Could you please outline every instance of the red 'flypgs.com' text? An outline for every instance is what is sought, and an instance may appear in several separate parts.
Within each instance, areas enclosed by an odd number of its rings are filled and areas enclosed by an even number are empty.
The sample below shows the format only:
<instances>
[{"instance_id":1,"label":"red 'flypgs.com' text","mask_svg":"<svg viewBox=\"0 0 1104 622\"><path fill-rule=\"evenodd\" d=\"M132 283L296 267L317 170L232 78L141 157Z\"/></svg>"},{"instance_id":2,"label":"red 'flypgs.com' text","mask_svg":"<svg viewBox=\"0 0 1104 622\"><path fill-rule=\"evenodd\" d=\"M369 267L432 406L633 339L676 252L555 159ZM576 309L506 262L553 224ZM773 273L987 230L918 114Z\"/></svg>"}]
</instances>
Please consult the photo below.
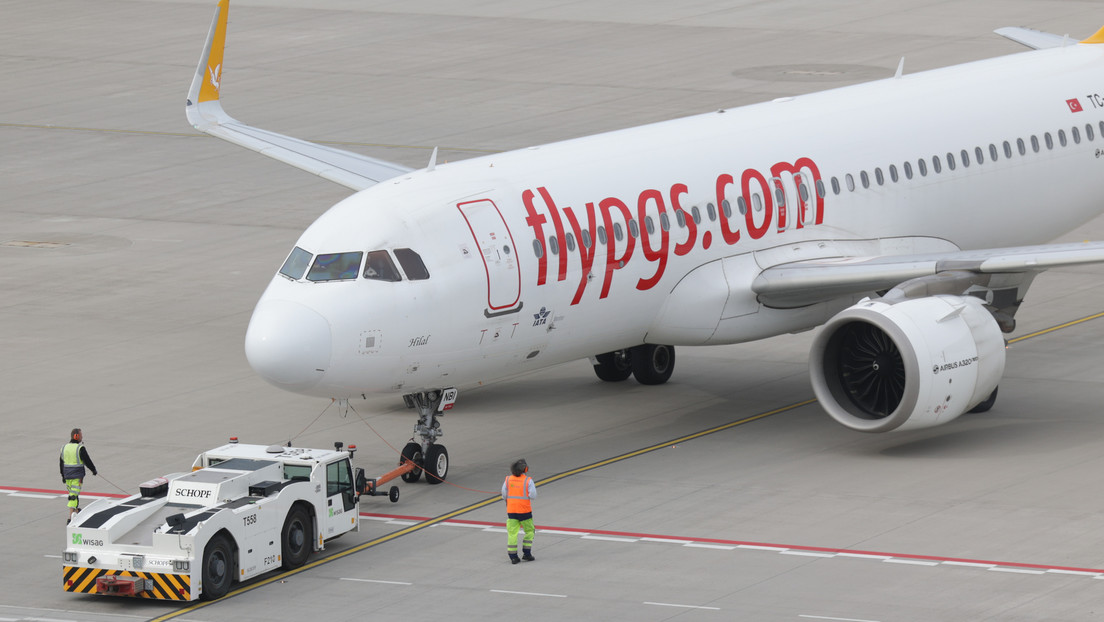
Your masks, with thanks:
<instances>
[{"instance_id":1,"label":"red 'flypgs.com' text","mask_svg":"<svg viewBox=\"0 0 1104 622\"><path fill-rule=\"evenodd\" d=\"M677 256L686 255L699 244L707 251L713 243L713 233L696 208L684 208L683 202L690 189L684 183L675 183L665 192L649 188L638 193L634 207L616 196L585 204L585 224L569 206L558 207L546 187L524 190L522 197L527 213L526 222L543 248L549 245L558 261L557 281L567 279L569 249L577 250L581 266L581 277L571 305L579 303L589 280L599 243L605 246L605 269L600 298L608 297L614 272L625 267L634 256L639 238L639 249L645 260L656 266L652 276L638 279L637 290L649 290L661 280L672 252ZM715 179L716 207L710 205L710 222L715 208L720 237L728 247L739 243L744 232L752 239L761 239L774 225L778 232L822 223L824 215L824 192L819 169L810 158L802 157L792 163L780 162L770 167L770 178L755 169L746 169L738 177L727 173L719 174ZM544 285L548 277L550 253L539 252L537 286ZM727 198L738 183L735 211ZM787 205L794 207L793 222L788 222ZM538 195L547 215L538 211ZM678 228L669 226L671 216L677 220ZM544 232L550 219L553 231ZM684 237L681 241L672 241L673 235ZM621 235L623 227L629 230L629 235Z\"/></svg>"}]
</instances>

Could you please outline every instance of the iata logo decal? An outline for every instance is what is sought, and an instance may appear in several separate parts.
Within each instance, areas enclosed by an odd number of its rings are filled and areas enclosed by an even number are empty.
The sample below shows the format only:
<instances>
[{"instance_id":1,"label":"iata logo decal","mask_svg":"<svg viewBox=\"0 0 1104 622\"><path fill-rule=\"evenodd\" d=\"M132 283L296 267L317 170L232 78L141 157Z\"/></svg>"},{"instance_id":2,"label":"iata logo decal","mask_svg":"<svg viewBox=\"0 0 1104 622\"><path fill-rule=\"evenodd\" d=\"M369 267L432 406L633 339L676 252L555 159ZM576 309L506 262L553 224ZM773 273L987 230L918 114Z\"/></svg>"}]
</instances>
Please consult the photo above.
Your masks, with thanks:
<instances>
[{"instance_id":1,"label":"iata logo decal","mask_svg":"<svg viewBox=\"0 0 1104 622\"><path fill-rule=\"evenodd\" d=\"M542 306L540 310L533 315L534 319L533 325L534 327L544 325L547 323L547 318L552 313Z\"/></svg>"},{"instance_id":2,"label":"iata logo decal","mask_svg":"<svg viewBox=\"0 0 1104 622\"><path fill-rule=\"evenodd\" d=\"M1081 112L1083 109L1078 99L1076 98L1066 100L1066 104L1067 104L1071 112L1075 113L1077 112Z\"/></svg>"},{"instance_id":3,"label":"iata logo decal","mask_svg":"<svg viewBox=\"0 0 1104 622\"><path fill-rule=\"evenodd\" d=\"M627 200L612 196L583 203L583 209L557 205L547 187L524 190L521 197L527 213L526 223L544 251L539 254L536 285L543 286L550 278L565 281L575 256L580 279L571 305L579 303L589 282L604 273L598 299L609 296L615 273L631 263L645 261L653 265L652 274L638 279L634 287L644 292L659 284L672 257L686 255L698 247L706 251L715 243L733 247L746 237L756 241L767 235L823 224L824 218L824 188L819 168L811 158L801 156L792 162L779 162L762 171L750 167L740 172L722 173L707 182L707 191L693 194L714 199L691 205L685 197L692 194L687 183L675 183L664 189L646 188Z\"/></svg>"}]
</instances>

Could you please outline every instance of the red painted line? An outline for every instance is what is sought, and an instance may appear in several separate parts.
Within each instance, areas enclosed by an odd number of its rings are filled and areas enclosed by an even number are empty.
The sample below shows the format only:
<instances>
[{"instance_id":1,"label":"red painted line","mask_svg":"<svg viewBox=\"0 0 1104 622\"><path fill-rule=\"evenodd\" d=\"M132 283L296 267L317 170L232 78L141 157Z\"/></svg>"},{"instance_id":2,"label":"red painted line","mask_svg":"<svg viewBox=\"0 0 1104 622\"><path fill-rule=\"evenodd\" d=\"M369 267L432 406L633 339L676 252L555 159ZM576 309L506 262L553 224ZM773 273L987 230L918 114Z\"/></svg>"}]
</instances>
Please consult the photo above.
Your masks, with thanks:
<instances>
[{"instance_id":1,"label":"red painted line","mask_svg":"<svg viewBox=\"0 0 1104 622\"><path fill-rule=\"evenodd\" d=\"M735 546L753 546L779 548L790 550L838 554L842 553L939 562L950 562L980 564L1005 567L1044 570L1057 570L1104 574L1104 569L1099 569L1016 562L1007 562L954 557L893 553L848 549L719 539L638 533L606 530L597 530L566 527L538 526L537 530L546 529L573 533L603 535L637 538L649 538L679 540L701 543L719 544ZM361 516L386 519L424 521L430 518L425 517L392 515L362 512ZM449 520L444 523L456 523L480 526L499 527L504 523L495 522L460 520Z\"/></svg>"}]
</instances>

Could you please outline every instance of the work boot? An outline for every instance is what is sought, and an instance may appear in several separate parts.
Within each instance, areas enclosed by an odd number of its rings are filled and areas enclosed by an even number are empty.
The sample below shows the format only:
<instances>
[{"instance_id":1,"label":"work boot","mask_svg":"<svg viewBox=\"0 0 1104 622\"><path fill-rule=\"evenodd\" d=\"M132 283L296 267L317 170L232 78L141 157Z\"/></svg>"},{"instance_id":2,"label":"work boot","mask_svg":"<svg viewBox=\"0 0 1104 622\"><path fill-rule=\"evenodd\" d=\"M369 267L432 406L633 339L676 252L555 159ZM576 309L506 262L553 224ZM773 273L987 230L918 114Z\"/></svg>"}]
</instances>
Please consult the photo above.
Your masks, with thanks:
<instances>
[{"instance_id":1,"label":"work boot","mask_svg":"<svg viewBox=\"0 0 1104 622\"><path fill-rule=\"evenodd\" d=\"M520 563L521 560L519 558L516 554L509 554L509 558L512 564L516 564Z\"/></svg>"},{"instance_id":2,"label":"work boot","mask_svg":"<svg viewBox=\"0 0 1104 622\"><path fill-rule=\"evenodd\" d=\"M535 557L532 555L530 551L524 551L524 553L522 559L525 561L535 561Z\"/></svg>"}]
</instances>

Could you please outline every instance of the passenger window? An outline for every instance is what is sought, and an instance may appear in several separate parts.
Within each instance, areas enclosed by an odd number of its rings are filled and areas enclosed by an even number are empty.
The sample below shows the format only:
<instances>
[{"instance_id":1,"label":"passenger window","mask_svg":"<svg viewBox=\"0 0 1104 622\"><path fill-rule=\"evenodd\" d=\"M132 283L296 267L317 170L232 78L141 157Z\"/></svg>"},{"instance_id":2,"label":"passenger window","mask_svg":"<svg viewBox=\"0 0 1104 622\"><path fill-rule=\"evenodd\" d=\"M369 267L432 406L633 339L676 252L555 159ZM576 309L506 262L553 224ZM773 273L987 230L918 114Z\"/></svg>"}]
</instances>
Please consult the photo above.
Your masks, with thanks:
<instances>
[{"instance_id":1,"label":"passenger window","mask_svg":"<svg viewBox=\"0 0 1104 622\"><path fill-rule=\"evenodd\" d=\"M990 159L994 162L998 160L998 152L997 148L995 144L990 144L989 149Z\"/></svg>"},{"instance_id":2,"label":"passenger window","mask_svg":"<svg viewBox=\"0 0 1104 622\"><path fill-rule=\"evenodd\" d=\"M741 215L746 215L748 210L746 201L742 195L737 197L737 202L738 210Z\"/></svg>"},{"instance_id":3,"label":"passenger window","mask_svg":"<svg viewBox=\"0 0 1104 622\"><path fill-rule=\"evenodd\" d=\"M716 209L713 203L708 203L706 207L707 209L707 214L710 221L715 221L717 217Z\"/></svg>"},{"instance_id":4,"label":"passenger window","mask_svg":"<svg viewBox=\"0 0 1104 622\"><path fill-rule=\"evenodd\" d=\"M753 207L755 211L763 211L763 203L759 193L753 193L752 198Z\"/></svg>"},{"instance_id":5,"label":"passenger window","mask_svg":"<svg viewBox=\"0 0 1104 622\"><path fill-rule=\"evenodd\" d=\"M1046 132L1044 135L1044 141L1046 146L1048 150L1053 150L1054 143L1050 133Z\"/></svg>"},{"instance_id":6,"label":"passenger window","mask_svg":"<svg viewBox=\"0 0 1104 622\"><path fill-rule=\"evenodd\" d=\"M573 233L566 233L566 244L567 250L572 252L576 249L575 241Z\"/></svg>"},{"instance_id":7,"label":"passenger window","mask_svg":"<svg viewBox=\"0 0 1104 622\"><path fill-rule=\"evenodd\" d=\"M1026 154L1026 149L1024 140L1021 138L1017 138L1017 148L1020 155L1022 156Z\"/></svg>"},{"instance_id":8,"label":"passenger window","mask_svg":"<svg viewBox=\"0 0 1104 622\"><path fill-rule=\"evenodd\" d=\"M898 173L897 169L895 165L889 165L889 171L890 177L893 182L897 182L899 180Z\"/></svg>"},{"instance_id":9,"label":"passenger window","mask_svg":"<svg viewBox=\"0 0 1104 622\"><path fill-rule=\"evenodd\" d=\"M549 236L549 246L548 244L550 250L553 255L558 255L559 251L558 241L555 236Z\"/></svg>"},{"instance_id":10,"label":"passenger window","mask_svg":"<svg viewBox=\"0 0 1104 622\"><path fill-rule=\"evenodd\" d=\"M695 224L700 224L701 222L700 209L696 206L691 207L691 215Z\"/></svg>"},{"instance_id":11,"label":"passenger window","mask_svg":"<svg viewBox=\"0 0 1104 622\"><path fill-rule=\"evenodd\" d=\"M1060 146L1066 147L1068 143L1065 132L1064 130L1058 130L1058 137Z\"/></svg>"},{"instance_id":12,"label":"passenger window","mask_svg":"<svg viewBox=\"0 0 1104 622\"><path fill-rule=\"evenodd\" d=\"M396 248L394 253L407 277L410 280L424 280L430 277L428 270L418 253L408 248ZM534 245L539 245L536 240Z\"/></svg>"},{"instance_id":13,"label":"passenger window","mask_svg":"<svg viewBox=\"0 0 1104 622\"><path fill-rule=\"evenodd\" d=\"M630 236L634 238L640 238L640 232L638 222L635 220L629 220L628 225Z\"/></svg>"},{"instance_id":14,"label":"passenger window","mask_svg":"<svg viewBox=\"0 0 1104 622\"><path fill-rule=\"evenodd\" d=\"M301 279L310 263L312 257L311 253L299 247L295 247L286 260L279 272L283 275L293 280L297 280Z\"/></svg>"},{"instance_id":15,"label":"passenger window","mask_svg":"<svg viewBox=\"0 0 1104 622\"><path fill-rule=\"evenodd\" d=\"M860 172L860 179L864 189L868 189L870 186L870 181L868 173L864 170Z\"/></svg>"},{"instance_id":16,"label":"passenger window","mask_svg":"<svg viewBox=\"0 0 1104 622\"><path fill-rule=\"evenodd\" d=\"M389 254L383 250L368 252L364 272L364 277L371 280L376 280L393 282L402 280Z\"/></svg>"},{"instance_id":17,"label":"passenger window","mask_svg":"<svg viewBox=\"0 0 1104 622\"><path fill-rule=\"evenodd\" d=\"M967 150L963 149L960 153L961 162L964 167L969 167L970 165L969 153ZM980 149L978 149L976 153L980 154Z\"/></svg>"},{"instance_id":18,"label":"passenger window","mask_svg":"<svg viewBox=\"0 0 1104 622\"><path fill-rule=\"evenodd\" d=\"M597 231L598 235L598 240L602 245L606 245L608 241L607 234L604 226L599 226Z\"/></svg>"},{"instance_id":19,"label":"passenger window","mask_svg":"<svg viewBox=\"0 0 1104 622\"><path fill-rule=\"evenodd\" d=\"M721 205L722 209L722 212L726 218L731 218L732 216L731 204L729 199L723 200Z\"/></svg>"},{"instance_id":20,"label":"passenger window","mask_svg":"<svg viewBox=\"0 0 1104 622\"><path fill-rule=\"evenodd\" d=\"M806 185L802 182L797 185L798 194L801 201L809 201L809 193Z\"/></svg>"},{"instance_id":21,"label":"passenger window","mask_svg":"<svg viewBox=\"0 0 1104 622\"><path fill-rule=\"evenodd\" d=\"M882 171L879 167L875 167L875 178L878 185L884 185L884 176Z\"/></svg>"},{"instance_id":22,"label":"passenger window","mask_svg":"<svg viewBox=\"0 0 1104 622\"><path fill-rule=\"evenodd\" d=\"M947 166L949 170L955 170L956 166L954 155L953 153L947 153Z\"/></svg>"},{"instance_id":23,"label":"passenger window","mask_svg":"<svg viewBox=\"0 0 1104 622\"><path fill-rule=\"evenodd\" d=\"M581 234L581 242L584 247L588 249L592 247L592 239L589 230L584 229Z\"/></svg>"},{"instance_id":24,"label":"passenger window","mask_svg":"<svg viewBox=\"0 0 1104 622\"><path fill-rule=\"evenodd\" d=\"M621 223L614 223L614 236L617 241L622 241L624 238L624 231Z\"/></svg>"},{"instance_id":25,"label":"passenger window","mask_svg":"<svg viewBox=\"0 0 1104 622\"><path fill-rule=\"evenodd\" d=\"M932 156L932 167L935 174L941 173L942 168L941 159L937 156Z\"/></svg>"},{"instance_id":26,"label":"passenger window","mask_svg":"<svg viewBox=\"0 0 1104 622\"><path fill-rule=\"evenodd\" d=\"M1030 140L1032 146L1032 150L1036 153L1038 153L1040 149L1040 144L1038 139L1035 135L1031 135Z\"/></svg>"},{"instance_id":27,"label":"passenger window","mask_svg":"<svg viewBox=\"0 0 1104 622\"><path fill-rule=\"evenodd\" d=\"M1101 135L1104 136L1104 121L1101 121L1099 125L1100 127Z\"/></svg>"},{"instance_id":28,"label":"passenger window","mask_svg":"<svg viewBox=\"0 0 1104 622\"><path fill-rule=\"evenodd\" d=\"M918 169L922 177L926 177L927 173L927 165L925 159L919 159L918 162Z\"/></svg>"},{"instance_id":29,"label":"passenger window","mask_svg":"<svg viewBox=\"0 0 1104 622\"><path fill-rule=\"evenodd\" d=\"M845 177L846 186L849 191L855 191L855 183L852 175L849 172Z\"/></svg>"},{"instance_id":30,"label":"passenger window","mask_svg":"<svg viewBox=\"0 0 1104 622\"><path fill-rule=\"evenodd\" d=\"M680 228L685 228L686 224L686 218L684 210L679 209L676 213L676 222Z\"/></svg>"},{"instance_id":31,"label":"passenger window","mask_svg":"<svg viewBox=\"0 0 1104 622\"><path fill-rule=\"evenodd\" d=\"M821 198L825 197L827 193L825 185L822 179L817 179L815 183L817 195Z\"/></svg>"},{"instance_id":32,"label":"passenger window","mask_svg":"<svg viewBox=\"0 0 1104 622\"><path fill-rule=\"evenodd\" d=\"M837 177L831 177L831 186L834 194L838 195L842 191Z\"/></svg>"},{"instance_id":33,"label":"passenger window","mask_svg":"<svg viewBox=\"0 0 1104 622\"><path fill-rule=\"evenodd\" d=\"M1079 144L1081 140L1079 127L1075 126L1071 128L1071 135L1075 144Z\"/></svg>"},{"instance_id":34,"label":"passenger window","mask_svg":"<svg viewBox=\"0 0 1104 622\"><path fill-rule=\"evenodd\" d=\"M533 245L534 253L537 258L541 258L544 253L543 245L539 239L533 239Z\"/></svg>"},{"instance_id":35,"label":"passenger window","mask_svg":"<svg viewBox=\"0 0 1104 622\"><path fill-rule=\"evenodd\" d=\"M1094 140L1094 132L1092 124L1086 124L1085 129L1086 139L1090 142Z\"/></svg>"},{"instance_id":36,"label":"passenger window","mask_svg":"<svg viewBox=\"0 0 1104 622\"><path fill-rule=\"evenodd\" d=\"M903 165L904 170L906 179L912 180L913 176L913 170L910 162L906 161Z\"/></svg>"},{"instance_id":37,"label":"passenger window","mask_svg":"<svg viewBox=\"0 0 1104 622\"><path fill-rule=\"evenodd\" d=\"M1010 159L1012 156L1012 150L1009 142L1004 140L1003 144L1003 148L1005 155L1005 157Z\"/></svg>"},{"instance_id":38,"label":"passenger window","mask_svg":"<svg viewBox=\"0 0 1104 622\"><path fill-rule=\"evenodd\" d=\"M342 253L322 254L318 255L307 275L307 279L314 282L345 280L351 280L356 279L363 254L362 252L346 252Z\"/></svg>"},{"instance_id":39,"label":"passenger window","mask_svg":"<svg viewBox=\"0 0 1104 622\"><path fill-rule=\"evenodd\" d=\"M663 231L670 231L670 221L668 216L666 212L662 212L660 215L660 226Z\"/></svg>"},{"instance_id":40,"label":"passenger window","mask_svg":"<svg viewBox=\"0 0 1104 622\"><path fill-rule=\"evenodd\" d=\"M776 188L775 190L776 202L778 206L783 207L786 205L785 194L781 188Z\"/></svg>"}]
</instances>

